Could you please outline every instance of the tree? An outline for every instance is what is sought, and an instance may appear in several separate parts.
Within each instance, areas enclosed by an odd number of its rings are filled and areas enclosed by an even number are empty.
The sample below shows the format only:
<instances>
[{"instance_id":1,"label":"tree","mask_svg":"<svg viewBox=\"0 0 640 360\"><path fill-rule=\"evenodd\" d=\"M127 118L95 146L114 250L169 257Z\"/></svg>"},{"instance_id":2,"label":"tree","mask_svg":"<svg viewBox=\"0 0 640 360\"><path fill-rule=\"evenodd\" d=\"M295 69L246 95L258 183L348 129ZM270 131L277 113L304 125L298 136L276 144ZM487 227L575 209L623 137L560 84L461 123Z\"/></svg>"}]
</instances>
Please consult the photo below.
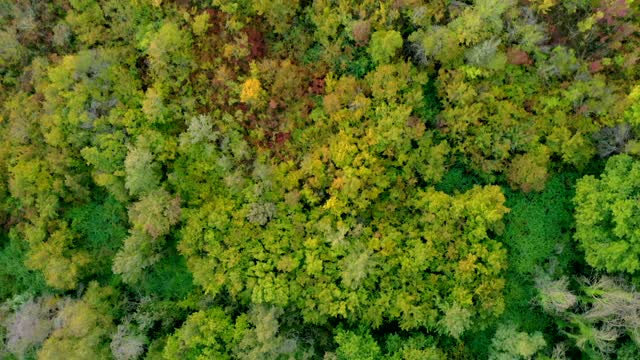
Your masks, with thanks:
<instances>
[{"instance_id":1,"label":"tree","mask_svg":"<svg viewBox=\"0 0 640 360\"><path fill-rule=\"evenodd\" d=\"M576 205L576 229L575 238L584 250L586 261L593 267L611 272L621 271L633 273L640 269L640 248L637 244L639 240L635 229L639 220L638 213L640 208L635 201L640 185L637 180L640 173L640 163L627 155L618 155L608 158L603 174L599 178L589 175L579 180L576 186L576 195L574 201Z\"/></svg>"},{"instance_id":2,"label":"tree","mask_svg":"<svg viewBox=\"0 0 640 360\"><path fill-rule=\"evenodd\" d=\"M558 316L558 326L579 349L589 356L599 358L607 357L616 351L616 342L627 335L635 345L627 344L626 348L638 347L640 340L638 336L640 327L640 294L623 279L606 276L601 276L593 279L581 279L576 297L566 289L566 283L562 280L549 283L540 288L542 303L546 310L551 310L553 315ZM578 305L566 304L567 300Z\"/></svg>"},{"instance_id":3,"label":"tree","mask_svg":"<svg viewBox=\"0 0 640 360\"><path fill-rule=\"evenodd\" d=\"M300 333L291 329L282 329L282 323L284 312L281 308L259 305L252 307L246 317L242 315L236 319L236 329L245 329L244 333L234 353L234 358L239 358L255 360L267 358L308 358L314 355L313 347L308 345L313 345L318 339L305 340ZM289 334L284 332L289 330Z\"/></svg>"},{"instance_id":4,"label":"tree","mask_svg":"<svg viewBox=\"0 0 640 360\"><path fill-rule=\"evenodd\" d=\"M150 66L152 73L157 80L156 84L168 89L178 89L179 85L186 79L191 70L193 64L191 47L192 41L190 33L180 28L177 24L172 21L166 21L153 36L150 41L146 50L149 57Z\"/></svg>"},{"instance_id":5,"label":"tree","mask_svg":"<svg viewBox=\"0 0 640 360\"><path fill-rule=\"evenodd\" d=\"M123 280L128 283L136 283L142 279L143 271L157 262L160 258L159 252L161 243L155 240L150 236L140 231L133 231L124 241L122 248L118 251L113 259L112 271L123 276Z\"/></svg>"},{"instance_id":6,"label":"tree","mask_svg":"<svg viewBox=\"0 0 640 360\"><path fill-rule=\"evenodd\" d=\"M20 44L16 38L15 29L3 29L0 33L0 43L2 44L2 48L0 50L0 67L4 68L8 68L19 63L22 55L25 50L23 46Z\"/></svg>"},{"instance_id":7,"label":"tree","mask_svg":"<svg viewBox=\"0 0 640 360\"><path fill-rule=\"evenodd\" d=\"M441 319L438 324L443 333L457 339L468 329L470 328L472 324L471 320L472 314L470 310L463 308L457 304L452 304L454 305L444 307L444 315Z\"/></svg>"},{"instance_id":8,"label":"tree","mask_svg":"<svg viewBox=\"0 0 640 360\"><path fill-rule=\"evenodd\" d=\"M46 241L38 242L32 244L26 264L33 269L37 269L42 271L47 282L47 284L55 288L67 290L75 288L79 279L83 277L86 273L86 267L90 262L90 257L88 253L81 249L74 249L73 246L75 235L68 227L67 222L60 222L58 228L51 233Z\"/></svg>"},{"instance_id":9,"label":"tree","mask_svg":"<svg viewBox=\"0 0 640 360\"><path fill-rule=\"evenodd\" d=\"M171 226L176 224L180 218L181 213L180 204L180 198L171 196L166 190L160 188L149 193L131 206L129 210L129 219L133 226L134 230L142 231L149 235L155 239L168 233Z\"/></svg>"},{"instance_id":10,"label":"tree","mask_svg":"<svg viewBox=\"0 0 640 360\"><path fill-rule=\"evenodd\" d=\"M532 359L535 354L546 346L546 342L539 331L531 335L524 332L518 331L517 327L513 325L501 325L497 330L493 339L490 359L500 360L517 359Z\"/></svg>"},{"instance_id":11,"label":"tree","mask_svg":"<svg viewBox=\"0 0 640 360\"><path fill-rule=\"evenodd\" d=\"M388 359L393 360L562 358L640 358L640 330L638 293L640 262L636 155L640 154L640 7L633 0L312 0L0 0L0 341L0 358L141 359ZM596 280L582 280L592 269Z\"/></svg>"},{"instance_id":12,"label":"tree","mask_svg":"<svg viewBox=\"0 0 640 360\"><path fill-rule=\"evenodd\" d=\"M539 150L535 150L523 155L516 155L511 162L509 167L507 176L511 185L519 188L526 192L533 190L536 191L541 191L544 189L548 176L547 168L549 167L549 150L542 145Z\"/></svg>"},{"instance_id":13,"label":"tree","mask_svg":"<svg viewBox=\"0 0 640 360\"><path fill-rule=\"evenodd\" d=\"M114 289L107 287L101 287L93 281L88 287L82 299L68 301L57 315L55 321L58 326L44 343L42 347L38 352L38 359L59 359L63 353L65 358L76 360L91 358L96 359L106 359L110 357L110 353L108 340L110 333L114 330L113 319L113 314L117 308L113 302L117 295Z\"/></svg>"},{"instance_id":14,"label":"tree","mask_svg":"<svg viewBox=\"0 0 640 360\"><path fill-rule=\"evenodd\" d=\"M179 251L186 257L195 282L214 295L227 292L246 306L259 305L298 308L306 323L322 326L337 318L377 328L389 321L397 321L402 329L435 328L443 334L459 336L476 321L483 322L499 314L503 308L501 292L504 285L505 251L490 235L501 231L501 218L507 211L499 187L477 187L464 194L449 196L430 187L441 179L446 169L448 146L440 141L413 112L423 101L423 86L429 79L409 63L383 64L362 79L347 76L326 78L323 106L312 119L315 126L301 129L291 141L292 149L306 149L286 162L259 154L259 159L249 166L223 146L214 147L211 141L201 141L187 148L189 133L183 137L180 168L208 184L176 184L195 206L190 210L180 237ZM226 144L220 136L215 143ZM462 326L453 326L461 318Z\"/></svg>"},{"instance_id":15,"label":"tree","mask_svg":"<svg viewBox=\"0 0 640 360\"><path fill-rule=\"evenodd\" d=\"M112 269L114 273L121 274L126 282L135 283L141 279L144 269L156 263L160 258L160 253L164 240L164 236L169 233L171 226L175 225L180 218L181 213L179 197L173 197L165 190L160 188L152 191L130 207L129 212L129 219L132 225L129 236L124 241L123 246L114 257Z\"/></svg>"},{"instance_id":16,"label":"tree","mask_svg":"<svg viewBox=\"0 0 640 360\"><path fill-rule=\"evenodd\" d=\"M264 15L269 23L274 28L274 32L278 34L282 34L286 32L291 25L292 20L297 10L299 4L299 0L258 0L253 2L253 8L258 15Z\"/></svg>"},{"instance_id":17,"label":"tree","mask_svg":"<svg viewBox=\"0 0 640 360\"><path fill-rule=\"evenodd\" d=\"M240 101L247 103L253 103L258 101L263 95L263 90L259 80L255 78L249 78L243 83L240 96Z\"/></svg>"},{"instance_id":18,"label":"tree","mask_svg":"<svg viewBox=\"0 0 640 360\"><path fill-rule=\"evenodd\" d=\"M131 147L124 162L126 176L125 181L125 186L131 195L135 196L144 195L155 189L159 185L160 179L160 169L159 164L154 161L153 154L147 149Z\"/></svg>"},{"instance_id":19,"label":"tree","mask_svg":"<svg viewBox=\"0 0 640 360\"><path fill-rule=\"evenodd\" d=\"M5 325L7 329L6 342L7 349L19 359L23 359L34 350L42 344L52 331L54 327L53 315L57 312L59 306L62 302L51 296L44 296L34 299L30 299L24 303L10 316Z\"/></svg>"},{"instance_id":20,"label":"tree","mask_svg":"<svg viewBox=\"0 0 640 360\"><path fill-rule=\"evenodd\" d=\"M338 345L336 352L337 359L342 360L354 360L358 359L369 360L375 360L381 358L382 353L378 344L368 332L360 333L353 332L340 329L336 332L335 340Z\"/></svg>"},{"instance_id":21,"label":"tree","mask_svg":"<svg viewBox=\"0 0 640 360\"><path fill-rule=\"evenodd\" d=\"M3 265L0 269L0 300L3 301L17 294L26 293L36 294L42 292L46 286L46 282L41 271L31 269L24 264L29 251L29 245L25 243L16 229L12 229L8 235L8 240L5 240L0 251L0 261Z\"/></svg>"},{"instance_id":22,"label":"tree","mask_svg":"<svg viewBox=\"0 0 640 360\"><path fill-rule=\"evenodd\" d=\"M506 206L512 210L505 216L505 230L500 239L506 246L509 252L509 270L519 274L525 278L529 278L542 268L547 269L553 267L552 272L559 274L565 272L575 258L573 248L574 208L571 202L575 194L573 188L579 174L566 172L562 174L556 174L547 181L544 190L540 192L509 191L505 194L507 198ZM521 170L526 171L527 167Z\"/></svg>"},{"instance_id":23,"label":"tree","mask_svg":"<svg viewBox=\"0 0 640 360\"><path fill-rule=\"evenodd\" d=\"M435 346L435 341L432 337L427 337L421 334L411 334L403 336L396 334L389 334L382 338L374 338L369 330L361 326L359 329L347 330L340 328L336 329L334 338L337 345L335 352L325 353L325 359L337 359L341 360L358 359L387 359L398 360L402 359L407 360L442 360L446 358L445 354Z\"/></svg>"},{"instance_id":24,"label":"tree","mask_svg":"<svg viewBox=\"0 0 640 360\"><path fill-rule=\"evenodd\" d=\"M241 335L243 329L235 329L231 318L227 315L219 308L213 308L206 311L200 311L190 315L182 327L175 332L168 340L163 352L163 357L168 360L179 358L188 360L195 359L211 358L222 359L231 359L231 351L237 343L238 339Z\"/></svg>"},{"instance_id":25,"label":"tree","mask_svg":"<svg viewBox=\"0 0 640 360\"><path fill-rule=\"evenodd\" d=\"M545 311L549 313L561 313L570 309L576 304L578 299L576 295L571 292L568 288L568 282L567 278L563 278L556 280L552 280L548 275L543 275L536 278L536 287L539 292L540 304Z\"/></svg>"},{"instance_id":26,"label":"tree","mask_svg":"<svg viewBox=\"0 0 640 360\"><path fill-rule=\"evenodd\" d=\"M118 326L116 331L112 336L110 345L111 353L116 360L134 360L139 359L144 352L144 348L147 342L146 337L135 332L129 325L125 323Z\"/></svg>"},{"instance_id":27,"label":"tree","mask_svg":"<svg viewBox=\"0 0 640 360\"><path fill-rule=\"evenodd\" d=\"M106 31L104 13L98 1L94 0L71 0L72 10L67 15L66 20L82 42L87 46L91 46L103 40Z\"/></svg>"},{"instance_id":28,"label":"tree","mask_svg":"<svg viewBox=\"0 0 640 360\"><path fill-rule=\"evenodd\" d=\"M368 51L374 61L380 64L387 64L395 55L397 50L402 47L403 41L399 32L392 30L387 31L377 31L372 33Z\"/></svg>"}]
</instances>

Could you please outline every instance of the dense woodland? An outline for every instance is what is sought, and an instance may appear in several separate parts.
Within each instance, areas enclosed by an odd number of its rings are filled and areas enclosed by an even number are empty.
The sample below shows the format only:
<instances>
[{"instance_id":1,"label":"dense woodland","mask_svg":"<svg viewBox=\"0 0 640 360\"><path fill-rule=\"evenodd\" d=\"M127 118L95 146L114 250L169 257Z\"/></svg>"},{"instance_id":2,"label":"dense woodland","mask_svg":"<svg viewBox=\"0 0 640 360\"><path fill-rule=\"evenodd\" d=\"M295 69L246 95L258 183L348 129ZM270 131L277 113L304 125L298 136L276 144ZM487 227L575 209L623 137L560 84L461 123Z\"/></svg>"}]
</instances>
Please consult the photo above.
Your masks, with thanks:
<instances>
[{"instance_id":1,"label":"dense woodland","mask_svg":"<svg viewBox=\"0 0 640 360\"><path fill-rule=\"evenodd\" d=\"M321 359L325 360L424 359L640 359L640 0L0 0L0 359L130 360L139 359Z\"/></svg>"}]
</instances>

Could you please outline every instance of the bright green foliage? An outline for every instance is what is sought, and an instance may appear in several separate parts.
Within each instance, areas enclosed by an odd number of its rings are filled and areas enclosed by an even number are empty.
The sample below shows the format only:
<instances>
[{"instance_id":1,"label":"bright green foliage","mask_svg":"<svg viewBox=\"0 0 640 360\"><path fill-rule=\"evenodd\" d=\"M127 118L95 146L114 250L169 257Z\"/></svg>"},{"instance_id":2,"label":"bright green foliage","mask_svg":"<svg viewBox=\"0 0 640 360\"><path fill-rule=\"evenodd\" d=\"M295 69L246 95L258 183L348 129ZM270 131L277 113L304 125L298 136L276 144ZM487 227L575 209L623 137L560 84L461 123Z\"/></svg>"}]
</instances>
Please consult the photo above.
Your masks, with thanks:
<instances>
[{"instance_id":1,"label":"bright green foliage","mask_svg":"<svg viewBox=\"0 0 640 360\"><path fill-rule=\"evenodd\" d=\"M202 118L192 123L181 144L180 174L187 171L192 179L207 179L206 183L178 184L183 199L200 206L184 214L187 221L179 247L187 259L196 283L213 295L226 291L243 303L266 304L297 308L307 322L324 325L334 317L378 327L387 319L398 320L403 329L437 326L443 334L458 336L475 320L491 318L502 311L501 291L504 284L500 276L505 266L504 249L488 235L501 230L501 218L507 211L501 191L496 187L476 188L455 198L429 189L415 189L415 181L434 182L441 178L447 147L446 143L438 143L420 120L411 117L412 107L421 104L423 82L415 84L403 81L409 77L422 79L409 64L382 65L362 81L347 77L325 79L329 93L323 98L324 112L315 118L316 126L294 135L294 146L313 137L318 144L296 162L266 163L260 158L251 167L234 165L232 159L249 154L237 151L232 132L223 142L215 132L209 137L194 136ZM367 86L372 96L356 93L357 86ZM222 127L229 115L215 121ZM440 284L436 287L423 288L422 283ZM454 325L461 313L463 325ZM398 274L392 279L385 277L389 273Z\"/></svg>"},{"instance_id":2,"label":"bright green foliage","mask_svg":"<svg viewBox=\"0 0 640 360\"><path fill-rule=\"evenodd\" d=\"M504 295L505 309L503 314L487 328L482 329L473 327L463 335L462 340L465 345L465 353L472 358L488 358L491 353L491 345L497 328L506 324L517 324L520 331L529 333L542 332L546 335L550 328L553 328L554 323L552 318L541 309L536 306L538 304L531 299L537 299L539 293L535 287L530 275L521 275L509 270L505 276L505 284ZM555 340L550 342L555 344Z\"/></svg>"},{"instance_id":3,"label":"bright green foliage","mask_svg":"<svg viewBox=\"0 0 640 360\"><path fill-rule=\"evenodd\" d=\"M25 159L9 169L10 178L9 181L9 189L12 195L20 201L23 206L36 209L43 213L43 217L49 218L53 217L59 205L59 199L56 195L53 189L53 181L52 176L48 174L49 170L44 161L28 159Z\"/></svg>"},{"instance_id":4,"label":"bright green foliage","mask_svg":"<svg viewBox=\"0 0 640 360\"><path fill-rule=\"evenodd\" d=\"M81 154L88 164L93 166L93 178L97 185L106 187L115 198L122 201L127 198L127 192L124 179L125 174L124 169L124 161L127 154L126 149L123 144L123 135L117 134L105 134L99 137L96 146L90 147L86 147L81 150Z\"/></svg>"},{"instance_id":5,"label":"bright green foliage","mask_svg":"<svg viewBox=\"0 0 640 360\"><path fill-rule=\"evenodd\" d=\"M233 347L237 340L237 336L231 318L218 308L214 308L206 311L201 311L190 315L184 325L171 337L167 340L167 344L163 353L163 357L168 360L179 358L188 360L197 359L229 359L228 350Z\"/></svg>"},{"instance_id":6,"label":"bright green foliage","mask_svg":"<svg viewBox=\"0 0 640 360\"><path fill-rule=\"evenodd\" d=\"M389 31L380 31L374 32L371 36L371 41L369 47L369 52L375 63L384 64L389 62L391 58L393 58L397 50L402 47L403 41L401 35L396 31L391 30Z\"/></svg>"},{"instance_id":7,"label":"bright green foliage","mask_svg":"<svg viewBox=\"0 0 640 360\"><path fill-rule=\"evenodd\" d=\"M640 176L640 164L628 155L617 155L609 159L603 174L598 179L592 176L586 176L577 182L575 201L576 207L576 232L575 237L585 252L586 261L593 267L611 272L622 271L632 273L640 269L640 248L638 244L637 224L639 208L636 201L639 186L637 180Z\"/></svg>"},{"instance_id":8,"label":"bright green foliage","mask_svg":"<svg viewBox=\"0 0 640 360\"><path fill-rule=\"evenodd\" d=\"M441 360L447 358L443 351L436 347L436 340L432 337L426 336L422 334L413 334L410 336L403 337L396 334L391 334L385 338L384 345L385 353L384 358L389 359L398 360L402 359L413 360L423 359L428 360Z\"/></svg>"},{"instance_id":9,"label":"bright green foliage","mask_svg":"<svg viewBox=\"0 0 640 360\"><path fill-rule=\"evenodd\" d=\"M440 0L209 0L0 0L0 358L85 359L487 359L636 358L639 335L637 277L640 253L636 252L636 157L639 153L640 15L637 0L484 0L462 1ZM603 276L602 271L617 272L616 278Z\"/></svg>"},{"instance_id":10,"label":"bright green foliage","mask_svg":"<svg viewBox=\"0 0 640 360\"><path fill-rule=\"evenodd\" d=\"M351 331L339 330L336 335L335 340L338 345L336 353L337 359L342 360L354 360L358 359L369 360L373 360L381 358L381 350L376 342L371 335L367 333L360 335Z\"/></svg>"},{"instance_id":11,"label":"bright green foliage","mask_svg":"<svg viewBox=\"0 0 640 360\"><path fill-rule=\"evenodd\" d=\"M572 199L574 195L573 187L577 174L567 172L563 174L557 174L550 179L541 193L504 190L507 200L505 205L511 209L505 217L505 230L499 238L505 245L508 252L508 266L504 296L506 308L498 326L509 324L517 325L521 331L532 333L545 330L553 322L540 308L532 308L531 299L537 297L541 286L553 288L551 302L540 301L543 308L548 305L572 306L571 294L562 291L564 283L543 282L533 281L543 270L555 274L566 274L577 258L571 239L574 226ZM474 340L474 351L485 354L494 331L468 335ZM485 343L480 342L483 335ZM570 298L563 297L566 293Z\"/></svg>"},{"instance_id":12,"label":"bright green foliage","mask_svg":"<svg viewBox=\"0 0 640 360\"><path fill-rule=\"evenodd\" d=\"M540 276L540 271L547 271L553 274L562 274L567 273L577 258L571 239L574 226L572 199L574 195L573 187L577 174L567 173L552 176L541 193L504 190L507 200L505 204L511 211L505 215L505 230L499 238L506 246L509 265L505 276L506 284L504 292L505 310L497 325L502 327L506 324L517 325L520 330L529 333L546 331L553 324L553 320L540 308L532 308L532 299L545 294L538 303L550 314L558 314L554 309L569 308L575 304L576 298L567 288L568 283L567 279L555 281L547 276ZM473 357L484 358L489 356L489 350L495 331L495 327L482 331L474 331L466 334L465 338ZM473 181L473 178L467 177L463 181Z\"/></svg>"},{"instance_id":13,"label":"bright green foliage","mask_svg":"<svg viewBox=\"0 0 640 360\"><path fill-rule=\"evenodd\" d=\"M75 234L70 230L65 222L61 222L55 230L51 232L48 238L45 242L39 242L32 245L30 253L26 263L31 269L42 271L48 285L55 288L67 290L75 288L79 279L88 271L87 267L90 262L89 254L85 251L73 248ZM44 235L44 229L31 229Z\"/></svg>"},{"instance_id":14,"label":"bright green foliage","mask_svg":"<svg viewBox=\"0 0 640 360\"><path fill-rule=\"evenodd\" d=\"M282 309L258 305L252 308L249 312L238 317L233 321L221 308L213 308L203 312L198 312L190 315L185 324L172 336L168 340L163 355L167 359L174 359L178 357L188 359L219 359L234 358L255 360L262 359L297 358L307 358L313 355L313 350L299 341L299 337L290 337L279 332L279 319L283 314Z\"/></svg>"},{"instance_id":15,"label":"bright green foliage","mask_svg":"<svg viewBox=\"0 0 640 360\"><path fill-rule=\"evenodd\" d=\"M71 26L74 31L82 42L89 46L93 45L100 40L106 29L106 23L103 11L98 1L94 0L73 0L70 1L73 11L67 16L66 20Z\"/></svg>"},{"instance_id":16,"label":"bright green foliage","mask_svg":"<svg viewBox=\"0 0 640 360\"><path fill-rule=\"evenodd\" d=\"M195 279L213 294L222 286L239 295L248 290L254 303L296 304L310 322L324 322L328 316L341 316L379 326L383 316L398 319L402 327L409 329L421 326L434 326L440 317L439 302L449 303L452 308L442 308L446 320L438 322L445 333L457 336L466 328L472 316L488 317L500 313L503 305L499 295L503 285L500 274L504 266L504 251L498 243L488 238L487 232L500 230L500 220L507 209L501 205L504 200L498 188L489 188L476 188L455 198L433 191L414 194L415 199L409 200L410 207L396 209L397 217L388 214L383 218L374 218L371 225L357 227L354 239L345 238L346 234L355 230L345 229L346 223L334 223L330 214L325 214L316 225L309 224L303 247L291 242L296 227L306 226L281 217L268 222L260 238L264 243L271 238L280 239L282 251L273 243L273 250L256 248L242 240L249 228L232 227L234 223L242 221L220 203L214 213L206 206L199 215L191 215L181 246L182 251L203 235L206 258L187 253ZM445 290L427 295L415 285L425 281L439 283ZM242 262L230 263L229 260L247 258L241 254L256 252L253 263ZM460 314L464 314L465 325L448 325ZM205 224L226 234L218 240L214 231L202 229ZM381 276L388 271L398 274L392 282ZM273 276L264 271L270 267L281 270ZM471 224L464 224L465 217L474 219ZM333 289L333 294L327 293L326 288ZM441 221L450 219L445 227ZM474 303L486 304L475 308ZM435 302L431 298L442 299Z\"/></svg>"},{"instance_id":17,"label":"bright green foliage","mask_svg":"<svg viewBox=\"0 0 640 360\"><path fill-rule=\"evenodd\" d=\"M626 360L630 360L638 358L640 355L640 347L635 344L635 343L631 341L627 341L624 345L619 348L616 352L617 359Z\"/></svg>"},{"instance_id":18,"label":"bright green foliage","mask_svg":"<svg viewBox=\"0 0 640 360\"><path fill-rule=\"evenodd\" d=\"M192 65L191 42L191 35L173 22L170 21L163 24L158 31L152 37L146 50L149 57L150 66L152 73L157 81L156 84L162 87L177 89L180 83L185 80L188 75Z\"/></svg>"},{"instance_id":19,"label":"bright green foliage","mask_svg":"<svg viewBox=\"0 0 640 360\"><path fill-rule=\"evenodd\" d=\"M443 176L442 180L435 186L435 189L446 193L452 195L468 191L476 185L480 186L485 184L482 179L475 175L459 164L454 164Z\"/></svg>"},{"instance_id":20,"label":"bright green foliage","mask_svg":"<svg viewBox=\"0 0 640 360\"><path fill-rule=\"evenodd\" d=\"M434 346L433 339L422 335L415 335L406 337L402 337L396 334L391 334L384 339L377 341L370 333L363 329L359 329L355 331L338 329L335 336L335 340L338 346L334 353L326 353L324 358L344 360L367 359L375 360L379 359L434 360L438 360L445 359L444 353Z\"/></svg>"}]
</instances>

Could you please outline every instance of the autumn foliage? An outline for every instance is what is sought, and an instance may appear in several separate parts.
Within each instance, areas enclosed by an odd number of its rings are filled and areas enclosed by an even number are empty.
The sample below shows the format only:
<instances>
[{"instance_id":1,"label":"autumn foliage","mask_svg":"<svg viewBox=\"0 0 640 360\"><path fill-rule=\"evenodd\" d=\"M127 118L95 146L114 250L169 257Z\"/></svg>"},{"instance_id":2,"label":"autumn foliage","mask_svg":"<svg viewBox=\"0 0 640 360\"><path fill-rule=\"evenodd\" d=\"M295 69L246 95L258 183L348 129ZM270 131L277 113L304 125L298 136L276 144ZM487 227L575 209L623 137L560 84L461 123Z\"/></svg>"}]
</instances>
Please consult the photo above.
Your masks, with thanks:
<instances>
[{"instance_id":1,"label":"autumn foliage","mask_svg":"<svg viewBox=\"0 0 640 360\"><path fill-rule=\"evenodd\" d=\"M0 0L0 358L5 359L604 359L640 359L640 158L640 4L631 0L435 0L316 0L177 0Z\"/></svg>"}]
</instances>

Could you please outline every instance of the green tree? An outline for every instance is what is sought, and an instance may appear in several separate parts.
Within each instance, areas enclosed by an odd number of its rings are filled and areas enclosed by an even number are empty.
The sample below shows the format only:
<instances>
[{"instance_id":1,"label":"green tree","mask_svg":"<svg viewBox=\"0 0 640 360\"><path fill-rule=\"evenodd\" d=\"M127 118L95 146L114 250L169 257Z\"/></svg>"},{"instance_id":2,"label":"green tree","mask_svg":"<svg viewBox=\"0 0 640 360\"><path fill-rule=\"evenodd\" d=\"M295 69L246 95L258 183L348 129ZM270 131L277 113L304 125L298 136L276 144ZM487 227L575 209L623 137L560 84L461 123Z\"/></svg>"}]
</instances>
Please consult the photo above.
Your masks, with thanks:
<instances>
[{"instance_id":1,"label":"green tree","mask_svg":"<svg viewBox=\"0 0 640 360\"><path fill-rule=\"evenodd\" d=\"M179 197L173 197L165 190L161 188L152 191L130 207L129 212L129 219L132 224L129 237L124 240L123 247L118 251L113 260L113 272L122 275L124 280L129 283L134 283L141 280L143 271L160 260L160 254L164 241L164 236L168 234L171 227L177 223L181 214L180 201Z\"/></svg>"},{"instance_id":2,"label":"green tree","mask_svg":"<svg viewBox=\"0 0 640 360\"><path fill-rule=\"evenodd\" d=\"M106 21L103 10L98 1L94 0L72 0L70 3L73 9L67 15L66 20L82 42L88 46L94 45L104 39L104 35L106 31Z\"/></svg>"},{"instance_id":3,"label":"green tree","mask_svg":"<svg viewBox=\"0 0 640 360\"><path fill-rule=\"evenodd\" d=\"M161 243L155 240L150 236L140 231L133 231L124 241L122 248L118 251L113 259L112 271L116 274L120 274L126 283L134 283L142 280L143 271L160 260L160 256L159 252Z\"/></svg>"},{"instance_id":4,"label":"green tree","mask_svg":"<svg viewBox=\"0 0 640 360\"><path fill-rule=\"evenodd\" d=\"M379 64L384 64L389 62L395 55L397 50L402 47L403 41L400 33L394 30L390 30L386 31L377 31L372 33L368 51L374 61Z\"/></svg>"},{"instance_id":5,"label":"green tree","mask_svg":"<svg viewBox=\"0 0 640 360\"><path fill-rule=\"evenodd\" d=\"M192 52L191 49L192 39L190 33L185 30L181 29L179 25L172 21L166 21L151 38L146 51L149 57L150 66L151 70L157 81L156 85L163 89L178 89L179 84L183 82L191 71L193 64Z\"/></svg>"},{"instance_id":6,"label":"green tree","mask_svg":"<svg viewBox=\"0 0 640 360\"><path fill-rule=\"evenodd\" d=\"M253 10L259 15L264 15L269 23L274 28L274 32L278 34L284 34L289 28L293 18L296 13L299 4L299 0L258 0L253 2Z\"/></svg>"},{"instance_id":7,"label":"green tree","mask_svg":"<svg viewBox=\"0 0 640 360\"><path fill-rule=\"evenodd\" d=\"M638 215L639 208L634 199L638 191L637 177L640 172L640 163L627 155L617 155L608 159L605 169L599 178L589 175L582 178L577 183L575 200L576 208L576 229L575 238L584 250L586 261L593 267L611 272L623 271L633 273L640 269L638 238L635 229L639 220Z\"/></svg>"},{"instance_id":8,"label":"green tree","mask_svg":"<svg viewBox=\"0 0 640 360\"><path fill-rule=\"evenodd\" d=\"M74 248L73 244L76 236L69 228L66 222L61 222L55 230L49 235L47 241L39 241L31 244L30 252L26 263L30 268L42 271L46 280L47 284L55 288L67 290L75 288L78 282L87 272L87 266L91 260L90 256L85 250ZM41 235L44 230L40 229Z\"/></svg>"},{"instance_id":9,"label":"green tree","mask_svg":"<svg viewBox=\"0 0 640 360\"><path fill-rule=\"evenodd\" d=\"M136 196L147 194L158 187L160 180L160 167L158 163L154 161L153 154L147 149L131 147L124 162L126 175L125 186L131 195Z\"/></svg>"},{"instance_id":10,"label":"green tree","mask_svg":"<svg viewBox=\"0 0 640 360\"><path fill-rule=\"evenodd\" d=\"M0 269L0 300L4 300L17 294L26 293L38 294L46 288L46 283L42 273L31 269L24 264L28 256L29 246L20 236L17 230L12 229L8 235L8 240L2 240L3 243L0 252L0 261L3 265Z\"/></svg>"},{"instance_id":11,"label":"green tree","mask_svg":"<svg viewBox=\"0 0 640 360\"><path fill-rule=\"evenodd\" d=\"M342 360L354 360L358 359L375 360L381 358L382 354L380 347L370 334L366 332L357 333L352 331L338 330L335 337L335 340L338 345L336 352L337 359Z\"/></svg>"},{"instance_id":12,"label":"green tree","mask_svg":"<svg viewBox=\"0 0 640 360\"><path fill-rule=\"evenodd\" d=\"M235 329L232 319L219 308L213 308L206 311L200 311L191 315L180 329L168 339L163 352L163 357L168 360L179 358L191 360L196 359L214 358L219 359L231 359L231 351L236 344L243 332L243 328Z\"/></svg>"}]
</instances>

